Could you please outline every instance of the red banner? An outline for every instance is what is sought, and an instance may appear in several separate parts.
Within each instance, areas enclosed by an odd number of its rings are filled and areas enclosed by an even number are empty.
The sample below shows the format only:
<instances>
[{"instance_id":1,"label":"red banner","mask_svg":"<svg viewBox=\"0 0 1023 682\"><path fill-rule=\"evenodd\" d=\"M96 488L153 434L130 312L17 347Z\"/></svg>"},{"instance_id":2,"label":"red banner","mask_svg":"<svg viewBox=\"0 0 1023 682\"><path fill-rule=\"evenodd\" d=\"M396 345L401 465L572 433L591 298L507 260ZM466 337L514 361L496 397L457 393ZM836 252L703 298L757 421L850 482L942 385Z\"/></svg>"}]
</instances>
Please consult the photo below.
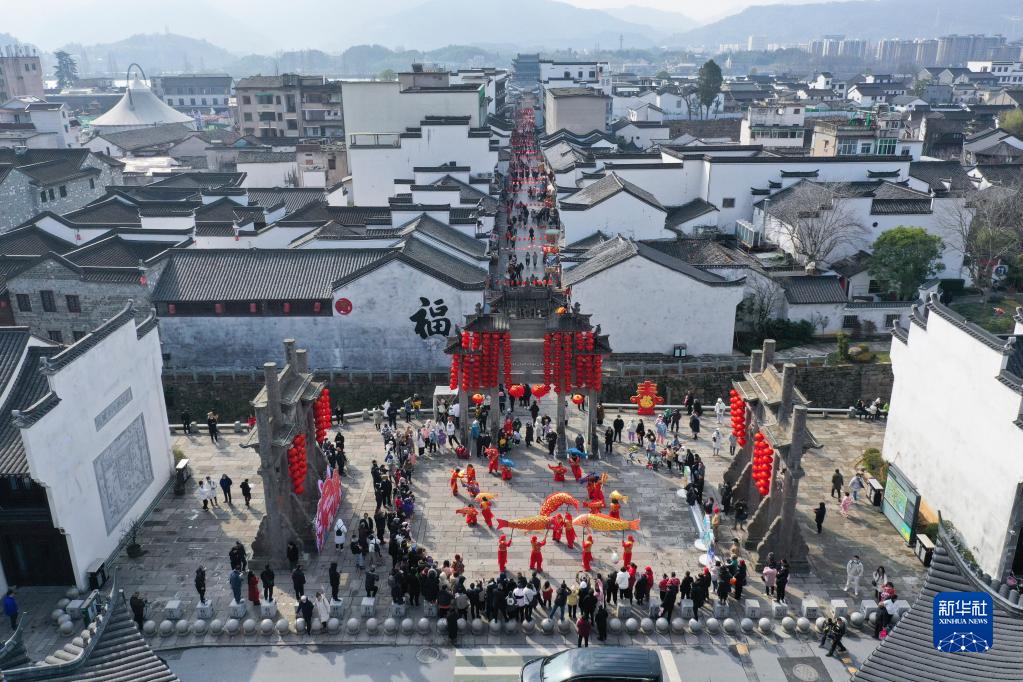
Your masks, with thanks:
<instances>
[{"instance_id":1,"label":"red banner","mask_svg":"<svg viewBox=\"0 0 1023 682\"><path fill-rule=\"evenodd\" d=\"M336 470L331 470L328 478L319 482L320 496L317 507L315 522L315 529L317 550L321 551L328 533L332 530L334 520L341 503L342 492L340 476Z\"/></svg>"}]
</instances>

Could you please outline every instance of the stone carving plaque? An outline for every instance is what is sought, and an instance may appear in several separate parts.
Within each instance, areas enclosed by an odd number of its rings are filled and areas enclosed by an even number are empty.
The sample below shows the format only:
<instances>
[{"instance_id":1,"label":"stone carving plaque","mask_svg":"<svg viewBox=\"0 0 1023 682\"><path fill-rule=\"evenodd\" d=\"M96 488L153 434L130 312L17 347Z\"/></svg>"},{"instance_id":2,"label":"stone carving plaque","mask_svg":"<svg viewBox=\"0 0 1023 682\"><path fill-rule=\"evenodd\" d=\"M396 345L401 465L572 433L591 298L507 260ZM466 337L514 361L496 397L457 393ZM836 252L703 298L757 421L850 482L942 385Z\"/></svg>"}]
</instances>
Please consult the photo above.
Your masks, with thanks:
<instances>
[{"instance_id":1,"label":"stone carving plaque","mask_svg":"<svg viewBox=\"0 0 1023 682\"><path fill-rule=\"evenodd\" d=\"M140 413L96 458L93 463L107 534L116 527L154 479L144 420L144 416Z\"/></svg>"},{"instance_id":2,"label":"stone carving plaque","mask_svg":"<svg viewBox=\"0 0 1023 682\"><path fill-rule=\"evenodd\" d=\"M130 386L118 396L97 415L94 419L95 428L98 432L104 426L117 414L130 403L133 397Z\"/></svg>"}]
</instances>

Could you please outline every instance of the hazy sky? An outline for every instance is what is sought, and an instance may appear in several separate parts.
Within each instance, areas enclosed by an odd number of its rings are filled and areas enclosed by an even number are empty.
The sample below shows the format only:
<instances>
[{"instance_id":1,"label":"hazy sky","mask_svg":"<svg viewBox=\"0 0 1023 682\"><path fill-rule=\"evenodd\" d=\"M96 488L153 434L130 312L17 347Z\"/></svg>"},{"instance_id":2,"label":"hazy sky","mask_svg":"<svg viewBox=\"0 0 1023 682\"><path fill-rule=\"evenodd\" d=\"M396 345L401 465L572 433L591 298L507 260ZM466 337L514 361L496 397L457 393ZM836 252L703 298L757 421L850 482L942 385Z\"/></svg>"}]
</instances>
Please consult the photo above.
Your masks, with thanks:
<instances>
[{"instance_id":1,"label":"hazy sky","mask_svg":"<svg viewBox=\"0 0 1023 682\"><path fill-rule=\"evenodd\" d=\"M300 31L304 22L314 21L317 29L334 31L339 42L357 43L359 25L420 4L423 0L276 0L48 0L43 11L35 3L0 0L0 30L50 51L71 41L89 44L116 41L135 33L172 32L204 38L235 52L265 52L274 41L274 18L290 23L290 28ZM637 4L668 11L675 11L703 21L710 21L735 12L748 5L781 2L806 2L812 0L719 0L709 3L704 0L562 0L581 7L606 8ZM478 0L493 4L496 12L508 11L507 0Z\"/></svg>"}]
</instances>

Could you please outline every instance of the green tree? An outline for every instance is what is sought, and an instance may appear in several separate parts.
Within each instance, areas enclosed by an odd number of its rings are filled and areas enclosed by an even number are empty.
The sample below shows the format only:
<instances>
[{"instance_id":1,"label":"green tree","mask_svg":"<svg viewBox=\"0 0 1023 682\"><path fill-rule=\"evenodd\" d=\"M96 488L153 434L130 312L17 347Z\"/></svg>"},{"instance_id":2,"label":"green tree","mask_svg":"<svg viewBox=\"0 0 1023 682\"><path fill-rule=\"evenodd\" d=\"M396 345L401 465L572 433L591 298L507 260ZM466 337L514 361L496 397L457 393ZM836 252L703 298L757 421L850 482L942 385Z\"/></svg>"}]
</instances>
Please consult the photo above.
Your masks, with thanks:
<instances>
[{"instance_id":1,"label":"green tree","mask_svg":"<svg viewBox=\"0 0 1023 682\"><path fill-rule=\"evenodd\" d=\"M697 90L699 102L703 108L705 115L709 115L710 109L721 90L723 79L722 73L720 68L712 58L706 62L700 67L697 77Z\"/></svg>"},{"instance_id":2,"label":"green tree","mask_svg":"<svg viewBox=\"0 0 1023 682\"><path fill-rule=\"evenodd\" d=\"M1009 111L1000 117L999 123L1001 128L1017 136L1023 136L1023 109L1018 107Z\"/></svg>"},{"instance_id":3,"label":"green tree","mask_svg":"<svg viewBox=\"0 0 1023 682\"><path fill-rule=\"evenodd\" d=\"M667 70L661 70L656 73L654 77L661 80L669 80L671 76Z\"/></svg>"},{"instance_id":4,"label":"green tree","mask_svg":"<svg viewBox=\"0 0 1023 682\"><path fill-rule=\"evenodd\" d=\"M58 85L61 89L71 87L76 83L79 77L77 64L74 58L66 51L57 51L55 55L57 62L55 69L55 75L58 81Z\"/></svg>"},{"instance_id":5,"label":"green tree","mask_svg":"<svg viewBox=\"0 0 1023 682\"><path fill-rule=\"evenodd\" d=\"M879 281L886 282L897 291L901 300L909 300L914 297L919 286L925 281L944 269L944 265L939 261L944 245L940 237L928 234L924 228L899 226L883 233L875 240L869 266L870 275Z\"/></svg>"},{"instance_id":6,"label":"green tree","mask_svg":"<svg viewBox=\"0 0 1023 682\"><path fill-rule=\"evenodd\" d=\"M392 81L396 80L396 75L393 70L388 68L380 72L378 76L378 80L385 81Z\"/></svg>"},{"instance_id":7,"label":"green tree","mask_svg":"<svg viewBox=\"0 0 1023 682\"><path fill-rule=\"evenodd\" d=\"M916 80L913 85L911 90L911 94L916 97L923 98L928 88L931 84L931 79L924 78Z\"/></svg>"}]
</instances>

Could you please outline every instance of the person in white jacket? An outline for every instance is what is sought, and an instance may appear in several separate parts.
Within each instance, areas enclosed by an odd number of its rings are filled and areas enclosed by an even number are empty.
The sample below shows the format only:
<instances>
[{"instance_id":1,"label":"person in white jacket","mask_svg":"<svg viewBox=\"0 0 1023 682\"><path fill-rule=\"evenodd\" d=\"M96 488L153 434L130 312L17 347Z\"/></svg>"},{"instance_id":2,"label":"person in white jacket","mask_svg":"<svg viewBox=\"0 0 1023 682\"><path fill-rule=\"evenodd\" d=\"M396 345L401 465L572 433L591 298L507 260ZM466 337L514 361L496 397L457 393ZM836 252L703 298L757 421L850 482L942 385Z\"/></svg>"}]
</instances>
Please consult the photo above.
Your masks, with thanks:
<instances>
[{"instance_id":1,"label":"person in white jacket","mask_svg":"<svg viewBox=\"0 0 1023 682\"><path fill-rule=\"evenodd\" d=\"M847 580L844 589L846 591L852 590L854 596L858 596L859 583L864 571L863 565L858 555L854 555L854 557L847 562L846 571L847 569Z\"/></svg>"},{"instance_id":2,"label":"person in white jacket","mask_svg":"<svg viewBox=\"0 0 1023 682\"><path fill-rule=\"evenodd\" d=\"M336 522L334 531L335 533L335 549L339 551L347 547L347 528L342 518L338 518Z\"/></svg>"},{"instance_id":3,"label":"person in white jacket","mask_svg":"<svg viewBox=\"0 0 1023 682\"><path fill-rule=\"evenodd\" d=\"M314 603L319 621L325 627L330 618L330 604L328 600L322 592L317 592Z\"/></svg>"},{"instance_id":4,"label":"person in white jacket","mask_svg":"<svg viewBox=\"0 0 1023 682\"><path fill-rule=\"evenodd\" d=\"M722 424L724 415L726 411L726 406L722 399L719 397L716 402L714 406L714 410L717 422L719 425Z\"/></svg>"}]
</instances>

